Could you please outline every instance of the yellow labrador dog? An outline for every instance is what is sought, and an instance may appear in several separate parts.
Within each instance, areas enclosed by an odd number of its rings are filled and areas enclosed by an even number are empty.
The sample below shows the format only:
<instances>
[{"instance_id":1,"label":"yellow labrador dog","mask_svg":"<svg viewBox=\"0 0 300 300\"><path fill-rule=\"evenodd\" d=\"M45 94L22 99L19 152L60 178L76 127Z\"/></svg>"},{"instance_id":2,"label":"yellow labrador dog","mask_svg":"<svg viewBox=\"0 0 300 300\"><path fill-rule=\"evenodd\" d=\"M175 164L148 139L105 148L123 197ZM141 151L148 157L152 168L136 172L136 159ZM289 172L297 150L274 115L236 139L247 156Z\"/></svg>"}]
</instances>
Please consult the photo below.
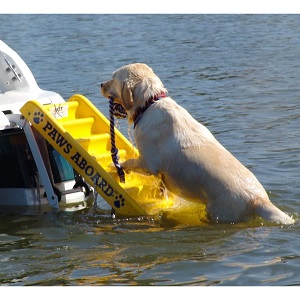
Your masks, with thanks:
<instances>
[{"instance_id":1,"label":"yellow labrador dog","mask_svg":"<svg viewBox=\"0 0 300 300\"><path fill-rule=\"evenodd\" d=\"M136 63L121 67L114 72L111 80L101 83L101 91L104 97L113 97L116 103L122 104L126 109L128 117L130 123L134 123L134 135L140 156L136 159L130 159L122 164L124 171L135 171L160 176L166 187L173 193L192 201L199 201L205 204L209 218L213 222L236 222L247 221L256 216L263 218L267 221L276 222L280 224L293 224L294 220L271 203L266 192L255 176L218 142L208 129L193 118L190 114L167 95L167 91L161 81L146 64Z\"/></svg>"}]
</instances>

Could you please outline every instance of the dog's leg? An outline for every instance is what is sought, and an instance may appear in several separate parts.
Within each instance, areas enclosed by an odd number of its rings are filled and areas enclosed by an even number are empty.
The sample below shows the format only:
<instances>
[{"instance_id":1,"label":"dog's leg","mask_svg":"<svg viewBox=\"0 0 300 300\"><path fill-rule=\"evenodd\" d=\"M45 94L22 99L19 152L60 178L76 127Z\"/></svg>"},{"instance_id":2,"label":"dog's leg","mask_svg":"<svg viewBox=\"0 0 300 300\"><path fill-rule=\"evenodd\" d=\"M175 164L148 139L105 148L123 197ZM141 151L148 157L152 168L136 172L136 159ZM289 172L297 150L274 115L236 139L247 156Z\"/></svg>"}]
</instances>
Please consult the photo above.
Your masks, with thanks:
<instances>
[{"instance_id":1,"label":"dog's leg","mask_svg":"<svg viewBox=\"0 0 300 300\"><path fill-rule=\"evenodd\" d=\"M139 159L130 159L122 163L121 162L121 166L126 173L130 173L132 171L136 173L139 173L143 175L152 175L151 171L150 173L144 162L142 159L138 158Z\"/></svg>"},{"instance_id":2,"label":"dog's leg","mask_svg":"<svg viewBox=\"0 0 300 300\"><path fill-rule=\"evenodd\" d=\"M276 207L269 201L265 201L256 206L256 210L255 211L258 216L262 217L265 221L275 222L279 224L285 224L287 225L292 224L296 221Z\"/></svg>"}]
</instances>

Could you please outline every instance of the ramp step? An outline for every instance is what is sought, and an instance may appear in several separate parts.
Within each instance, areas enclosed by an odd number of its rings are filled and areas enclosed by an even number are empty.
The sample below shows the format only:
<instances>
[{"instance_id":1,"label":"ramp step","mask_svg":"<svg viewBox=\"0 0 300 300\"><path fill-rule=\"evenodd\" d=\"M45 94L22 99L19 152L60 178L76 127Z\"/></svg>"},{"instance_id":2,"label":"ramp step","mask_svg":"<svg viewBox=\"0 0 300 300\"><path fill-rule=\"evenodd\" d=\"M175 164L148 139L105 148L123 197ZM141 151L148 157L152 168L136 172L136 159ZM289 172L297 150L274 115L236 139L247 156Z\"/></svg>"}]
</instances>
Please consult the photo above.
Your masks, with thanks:
<instances>
[{"instance_id":1,"label":"ramp step","mask_svg":"<svg viewBox=\"0 0 300 300\"><path fill-rule=\"evenodd\" d=\"M109 151L110 143L110 136L107 132L102 134L96 134L85 137L81 137L76 139L77 142L90 153L105 152Z\"/></svg>"},{"instance_id":2,"label":"ramp step","mask_svg":"<svg viewBox=\"0 0 300 300\"><path fill-rule=\"evenodd\" d=\"M94 122L94 118L92 117L86 117L88 118L83 118L66 121L60 124L65 128L66 132L67 131L72 135L74 139L80 138L82 136L87 136L92 134L91 129Z\"/></svg>"},{"instance_id":3,"label":"ramp step","mask_svg":"<svg viewBox=\"0 0 300 300\"><path fill-rule=\"evenodd\" d=\"M91 154L96 161L105 166L105 165L109 165L113 163L112 162L111 153L109 152L104 152L102 153L97 153ZM120 162L122 162L122 160L125 160L126 154L127 153L126 150L122 149L119 149L118 153L120 158Z\"/></svg>"}]
</instances>

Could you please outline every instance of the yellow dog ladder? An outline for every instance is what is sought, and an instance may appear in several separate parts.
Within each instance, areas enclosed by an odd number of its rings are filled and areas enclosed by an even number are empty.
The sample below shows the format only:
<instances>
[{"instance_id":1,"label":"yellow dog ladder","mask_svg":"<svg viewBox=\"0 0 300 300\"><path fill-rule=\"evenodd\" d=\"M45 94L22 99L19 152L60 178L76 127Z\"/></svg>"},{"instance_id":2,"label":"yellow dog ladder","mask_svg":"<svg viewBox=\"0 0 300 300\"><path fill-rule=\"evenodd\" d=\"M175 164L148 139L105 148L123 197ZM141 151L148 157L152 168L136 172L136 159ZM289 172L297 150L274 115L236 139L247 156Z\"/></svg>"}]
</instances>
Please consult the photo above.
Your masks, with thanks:
<instances>
[{"instance_id":1,"label":"yellow dog ladder","mask_svg":"<svg viewBox=\"0 0 300 300\"><path fill-rule=\"evenodd\" d=\"M73 167L108 203L115 211L117 215L125 216L129 217L151 215L156 214L159 210L171 207L173 204L173 200L165 196L159 180L152 176L145 176L134 173L126 174L126 183L120 183L115 169L112 165L110 149L110 134L109 123L105 116L85 97L81 95L74 95L66 102L59 104L42 105L38 102L34 100L27 102L20 110L23 115L41 134ZM138 152L126 138L116 129L116 144L119 149L120 160L124 160L138 156Z\"/></svg>"},{"instance_id":2,"label":"yellow dog ladder","mask_svg":"<svg viewBox=\"0 0 300 300\"><path fill-rule=\"evenodd\" d=\"M110 148L110 124L106 117L85 97L81 95L74 95L66 103L43 105L34 100L28 101L20 110L23 115L39 132L73 167L103 198L114 210L117 216L133 217L142 216L152 216L162 213L165 219L170 220L176 224L187 224L194 225L203 224L201 220L205 219L204 205L192 203L176 198L171 194L165 191L159 179L153 176L147 176L132 172L126 175L125 183L120 182L117 172L112 163ZM119 150L120 161L138 157L138 150L115 128L115 139L116 145Z\"/></svg>"}]
</instances>

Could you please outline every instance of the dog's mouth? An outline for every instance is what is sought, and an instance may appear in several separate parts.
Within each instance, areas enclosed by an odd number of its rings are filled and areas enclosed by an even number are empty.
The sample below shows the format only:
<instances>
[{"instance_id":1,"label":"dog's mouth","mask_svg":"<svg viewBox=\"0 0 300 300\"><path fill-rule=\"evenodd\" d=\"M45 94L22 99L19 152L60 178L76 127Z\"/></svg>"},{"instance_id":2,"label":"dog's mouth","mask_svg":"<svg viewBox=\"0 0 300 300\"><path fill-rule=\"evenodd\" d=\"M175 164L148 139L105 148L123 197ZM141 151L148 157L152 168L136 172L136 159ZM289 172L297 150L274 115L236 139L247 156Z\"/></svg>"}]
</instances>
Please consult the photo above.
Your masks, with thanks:
<instances>
[{"instance_id":1,"label":"dog's mouth","mask_svg":"<svg viewBox=\"0 0 300 300\"><path fill-rule=\"evenodd\" d=\"M110 106L111 104L111 100L113 103L113 114L115 117L120 119L127 118L127 116L128 116L125 108L119 101L115 101L118 100L113 96L108 93L105 88L105 83L101 83L100 86L100 88L102 95L110 100Z\"/></svg>"},{"instance_id":2,"label":"dog's mouth","mask_svg":"<svg viewBox=\"0 0 300 300\"><path fill-rule=\"evenodd\" d=\"M123 105L119 103L115 102L114 101L113 108L113 114L115 117L120 119L127 118L128 115Z\"/></svg>"}]
</instances>

